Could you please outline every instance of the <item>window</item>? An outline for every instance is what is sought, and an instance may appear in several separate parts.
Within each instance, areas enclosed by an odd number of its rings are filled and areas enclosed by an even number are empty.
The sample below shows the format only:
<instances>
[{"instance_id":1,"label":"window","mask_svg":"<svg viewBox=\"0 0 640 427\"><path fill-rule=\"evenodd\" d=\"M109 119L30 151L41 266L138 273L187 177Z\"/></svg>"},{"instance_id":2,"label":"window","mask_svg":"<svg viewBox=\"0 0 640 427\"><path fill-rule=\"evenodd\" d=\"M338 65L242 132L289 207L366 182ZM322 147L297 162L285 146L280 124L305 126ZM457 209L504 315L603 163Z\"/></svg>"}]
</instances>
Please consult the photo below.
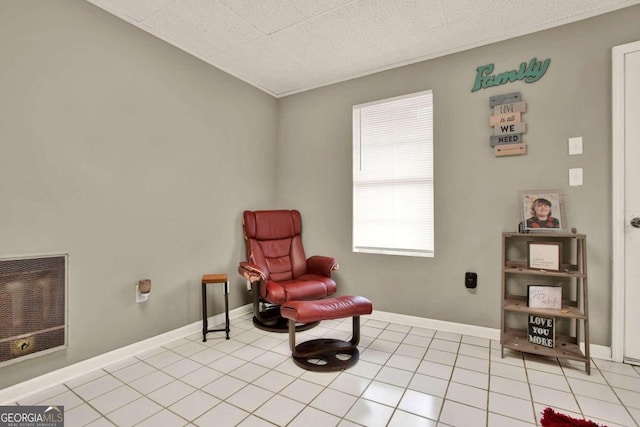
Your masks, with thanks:
<instances>
[{"instance_id":1,"label":"window","mask_svg":"<svg viewBox=\"0 0 640 427\"><path fill-rule=\"evenodd\" d=\"M353 111L353 251L358 252L430 257L434 255L433 172L433 96L431 90L354 106Z\"/></svg>"}]
</instances>

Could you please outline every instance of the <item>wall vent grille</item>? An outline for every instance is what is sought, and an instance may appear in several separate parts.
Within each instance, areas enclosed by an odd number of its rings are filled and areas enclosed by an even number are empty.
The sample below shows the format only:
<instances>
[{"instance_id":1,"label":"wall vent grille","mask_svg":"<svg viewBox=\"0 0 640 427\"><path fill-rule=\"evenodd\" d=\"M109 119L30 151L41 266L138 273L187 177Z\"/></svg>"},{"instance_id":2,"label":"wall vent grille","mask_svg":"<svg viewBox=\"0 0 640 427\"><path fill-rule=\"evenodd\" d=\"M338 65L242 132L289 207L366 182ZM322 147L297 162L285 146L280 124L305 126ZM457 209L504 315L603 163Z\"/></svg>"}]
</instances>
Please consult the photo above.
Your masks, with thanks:
<instances>
[{"instance_id":1,"label":"wall vent grille","mask_svg":"<svg viewBox=\"0 0 640 427\"><path fill-rule=\"evenodd\" d=\"M47 256L0 259L0 366L67 347L67 255L52 255Z\"/></svg>"}]
</instances>

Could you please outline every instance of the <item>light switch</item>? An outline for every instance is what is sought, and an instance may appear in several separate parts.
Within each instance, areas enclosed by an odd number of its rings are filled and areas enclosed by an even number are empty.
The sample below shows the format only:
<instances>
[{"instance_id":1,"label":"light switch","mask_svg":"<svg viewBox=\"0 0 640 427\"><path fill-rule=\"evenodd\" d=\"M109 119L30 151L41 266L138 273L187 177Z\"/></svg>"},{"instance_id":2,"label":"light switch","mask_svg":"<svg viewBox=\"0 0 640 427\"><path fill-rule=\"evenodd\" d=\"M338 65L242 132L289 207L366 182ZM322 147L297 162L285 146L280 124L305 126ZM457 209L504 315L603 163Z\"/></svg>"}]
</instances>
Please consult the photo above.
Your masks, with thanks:
<instances>
[{"instance_id":1,"label":"light switch","mask_svg":"<svg viewBox=\"0 0 640 427\"><path fill-rule=\"evenodd\" d=\"M571 168L573 169L569 169L569 186L579 186L583 185L583 169L581 168Z\"/></svg>"},{"instance_id":2,"label":"light switch","mask_svg":"<svg viewBox=\"0 0 640 427\"><path fill-rule=\"evenodd\" d=\"M569 155L578 155L583 153L583 144L582 137L572 137L568 139L568 149Z\"/></svg>"}]
</instances>

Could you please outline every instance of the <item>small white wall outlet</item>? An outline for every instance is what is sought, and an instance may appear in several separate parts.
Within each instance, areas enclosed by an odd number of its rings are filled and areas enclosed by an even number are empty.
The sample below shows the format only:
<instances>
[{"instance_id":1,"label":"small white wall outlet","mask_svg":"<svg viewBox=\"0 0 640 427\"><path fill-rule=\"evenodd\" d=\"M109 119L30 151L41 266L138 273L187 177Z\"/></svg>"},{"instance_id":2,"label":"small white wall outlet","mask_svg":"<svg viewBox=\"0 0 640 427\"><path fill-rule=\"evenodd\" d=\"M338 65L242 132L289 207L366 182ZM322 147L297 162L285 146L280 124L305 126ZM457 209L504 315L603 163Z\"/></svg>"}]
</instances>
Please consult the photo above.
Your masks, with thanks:
<instances>
[{"instance_id":1,"label":"small white wall outlet","mask_svg":"<svg viewBox=\"0 0 640 427\"><path fill-rule=\"evenodd\" d=\"M148 300L150 294L149 292L145 293L141 293L140 290L140 286L138 283L136 286L136 303L140 303L145 302Z\"/></svg>"}]
</instances>

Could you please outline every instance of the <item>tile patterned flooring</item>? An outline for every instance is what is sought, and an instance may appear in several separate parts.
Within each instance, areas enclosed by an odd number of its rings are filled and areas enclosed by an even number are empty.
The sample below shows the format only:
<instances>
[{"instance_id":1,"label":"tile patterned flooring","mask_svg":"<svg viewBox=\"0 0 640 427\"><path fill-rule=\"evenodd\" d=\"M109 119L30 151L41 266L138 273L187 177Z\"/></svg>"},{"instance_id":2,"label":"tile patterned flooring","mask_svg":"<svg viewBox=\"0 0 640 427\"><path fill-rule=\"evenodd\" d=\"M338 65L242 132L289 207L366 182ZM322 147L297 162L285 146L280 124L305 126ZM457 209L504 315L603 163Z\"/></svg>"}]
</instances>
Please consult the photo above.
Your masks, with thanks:
<instances>
[{"instance_id":1,"label":"tile patterned flooring","mask_svg":"<svg viewBox=\"0 0 640 427\"><path fill-rule=\"evenodd\" d=\"M584 364L505 351L505 358L501 357L499 342L467 335L414 327L362 317L360 359L357 365L345 371L333 373L313 373L299 368L291 361L287 334L268 333L254 328L249 314L231 321L231 340L225 340L222 333L210 333L205 344L200 334L189 336L19 400L18 405L64 405L66 426L145 426L162 427L185 426L289 426L293 427L362 426L400 426L529 427L538 425L541 412L547 406L574 417L585 418L610 427L640 425L640 368L593 358L590 377L584 371ZM352 319L322 322L318 327L298 335L297 342L319 337L347 339L351 336Z\"/></svg>"}]
</instances>

